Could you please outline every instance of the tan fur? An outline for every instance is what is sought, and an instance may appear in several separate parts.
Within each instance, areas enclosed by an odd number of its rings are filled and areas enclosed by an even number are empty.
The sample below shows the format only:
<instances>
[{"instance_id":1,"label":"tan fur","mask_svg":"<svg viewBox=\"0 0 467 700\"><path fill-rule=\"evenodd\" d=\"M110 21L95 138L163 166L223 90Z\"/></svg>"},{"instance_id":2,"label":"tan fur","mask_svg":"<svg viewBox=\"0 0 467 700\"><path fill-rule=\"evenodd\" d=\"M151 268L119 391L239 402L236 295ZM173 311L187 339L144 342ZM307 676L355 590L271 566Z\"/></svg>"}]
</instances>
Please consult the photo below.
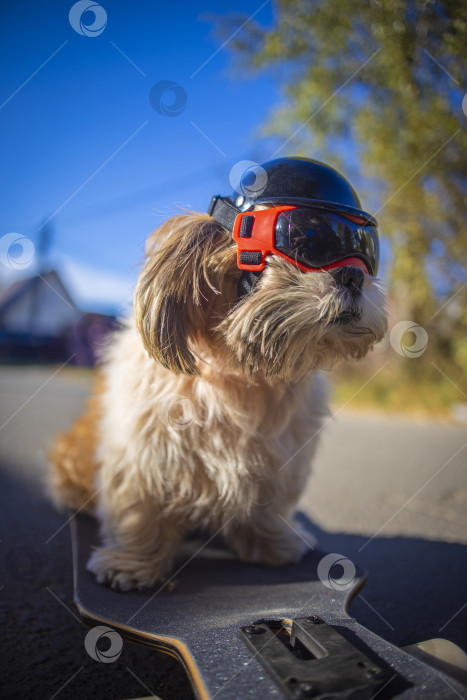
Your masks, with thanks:
<instances>
[{"instance_id":1,"label":"tan fur","mask_svg":"<svg viewBox=\"0 0 467 700\"><path fill-rule=\"evenodd\" d=\"M93 396L87 401L87 411L76 420L69 431L57 437L54 445L49 454L49 460L55 467L49 471L49 492L51 497L57 505L65 504L70 508L87 512L92 512L96 504L94 482L97 469L96 451L98 438L98 425L100 417L100 395L104 390L103 379L99 376L95 383Z\"/></svg>"},{"instance_id":2,"label":"tan fur","mask_svg":"<svg viewBox=\"0 0 467 700\"><path fill-rule=\"evenodd\" d=\"M105 387L89 411L57 445L52 459L51 480L56 500L77 509L92 493L102 530L103 546L95 550L88 564L99 580L124 589L152 586L169 572L176 548L186 533L199 526L222 533L241 559L273 565L299 560L309 545L291 521L293 509L307 479L326 407L325 386L318 368L327 367L340 357L362 357L386 329L384 298L377 281L367 276L358 301L339 286L331 273L302 273L281 258L269 257L265 271L252 293L237 300L236 249L229 233L204 214L187 214L169 219L148 241L146 258L135 293L135 320L130 318L107 352L102 368ZM353 321L341 323L341 314L350 310L357 312Z\"/></svg>"},{"instance_id":3,"label":"tan fur","mask_svg":"<svg viewBox=\"0 0 467 700\"><path fill-rule=\"evenodd\" d=\"M240 273L234 266L235 252L231 237L206 214L175 216L163 224L148 241L145 267L139 279L135 295L135 311L137 326L146 349L151 356L173 372L191 374L198 372L193 354L188 347L189 342L195 339L199 332L212 324L212 319L221 314L227 299L231 299ZM220 303L216 303L216 296L220 298ZM154 284L156 278L159 284Z\"/></svg>"}]
</instances>

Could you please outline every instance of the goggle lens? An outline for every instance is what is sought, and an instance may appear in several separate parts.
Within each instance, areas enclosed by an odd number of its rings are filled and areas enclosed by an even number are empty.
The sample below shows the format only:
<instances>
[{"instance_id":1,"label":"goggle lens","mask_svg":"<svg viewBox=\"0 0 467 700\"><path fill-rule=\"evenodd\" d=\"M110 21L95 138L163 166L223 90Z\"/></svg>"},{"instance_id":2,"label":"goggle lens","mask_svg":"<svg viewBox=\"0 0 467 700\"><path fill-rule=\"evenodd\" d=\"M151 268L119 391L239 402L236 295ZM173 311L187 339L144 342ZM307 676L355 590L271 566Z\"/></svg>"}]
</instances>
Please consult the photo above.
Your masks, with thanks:
<instances>
[{"instance_id":1,"label":"goggle lens","mask_svg":"<svg viewBox=\"0 0 467 700\"><path fill-rule=\"evenodd\" d=\"M376 227L366 222L362 225L355 223L344 216L332 212L308 208L299 208L280 212L276 220L274 235L274 244L276 249L296 261L310 268L322 268L350 256L361 258L366 264L370 273L375 277L377 273L379 250L378 236Z\"/></svg>"}]
</instances>

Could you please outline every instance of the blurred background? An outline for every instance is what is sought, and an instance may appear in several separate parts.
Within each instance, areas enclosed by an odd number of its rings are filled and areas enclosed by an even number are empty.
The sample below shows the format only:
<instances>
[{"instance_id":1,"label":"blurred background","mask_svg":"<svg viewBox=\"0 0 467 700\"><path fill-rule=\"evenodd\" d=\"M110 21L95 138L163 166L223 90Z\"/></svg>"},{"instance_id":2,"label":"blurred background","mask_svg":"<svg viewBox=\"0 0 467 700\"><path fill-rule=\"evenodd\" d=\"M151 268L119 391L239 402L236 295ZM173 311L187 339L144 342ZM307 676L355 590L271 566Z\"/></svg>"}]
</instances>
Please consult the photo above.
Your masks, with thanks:
<instances>
[{"instance_id":1,"label":"blurred background","mask_svg":"<svg viewBox=\"0 0 467 700\"><path fill-rule=\"evenodd\" d=\"M161 221L185 208L205 211L212 193L230 193L232 177L249 164L284 155L302 155L324 160L340 169L358 191L364 208L378 216L382 241L381 276L389 290L392 334L369 363L373 369L386 365L352 402L466 422L467 321L465 272L466 104L464 79L466 11L462 4L432 1L339 3L289 1L259 4L252 12L251 3L154 3L114 4L109 8L83 2L14 3L2 7L1 50L5 67L0 104L3 196L0 233L0 356L4 362L66 362L71 365L92 365L96 346L128 309L145 238ZM370 365L337 373L337 399L346 400L354 395Z\"/></svg>"},{"instance_id":2,"label":"blurred background","mask_svg":"<svg viewBox=\"0 0 467 700\"><path fill-rule=\"evenodd\" d=\"M6 590L0 589L0 614L14 636L24 629L49 655L35 660L22 682L14 671L19 661L10 651L3 658L10 671L7 698L27 691L30 697L50 697L78 662L64 650L83 648L67 608L72 608L71 576L65 520L40 499L46 450L57 431L66 429L88 396L99 349L129 310L146 236L166 218L188 208L205 212L213 194L229 194L241 170L275 157L301 155L331 163L351 181L366 209L378 218L381 241L380 275L388 291L390 318L389 335L364 362L342 365L331 371L334 414L341 418L328 428L304 507L319 525L323 547L352 554L371 571L366 605L355 603L358 620L396 643L410 643L440 632L462 644L466 640L465 561L467 488L464 451L467 421L467 284L466 280L467 100L465 80L467 5L449 0L293 0L176 2L77 2L20 0L1 4L0 49L3 65L0 100L2 202L0 221L0 454L5 481L3 489L3 560ZM164 697L189 697L187 687L171 689L175 670L166 666L157 688ZM61 656L62 670L39 671L51 656ZM31 690L32 675L39 674L49 694ZM22 625L11 626L10 606L23 614ZM103 697L110 684L108 668L100 686ZM73 686L73 697L87 697L83 685ZM95 678L87 688L91 697L99 696ZM143 664L137 674L151 683Z\"/></svg>"}]
</instances>

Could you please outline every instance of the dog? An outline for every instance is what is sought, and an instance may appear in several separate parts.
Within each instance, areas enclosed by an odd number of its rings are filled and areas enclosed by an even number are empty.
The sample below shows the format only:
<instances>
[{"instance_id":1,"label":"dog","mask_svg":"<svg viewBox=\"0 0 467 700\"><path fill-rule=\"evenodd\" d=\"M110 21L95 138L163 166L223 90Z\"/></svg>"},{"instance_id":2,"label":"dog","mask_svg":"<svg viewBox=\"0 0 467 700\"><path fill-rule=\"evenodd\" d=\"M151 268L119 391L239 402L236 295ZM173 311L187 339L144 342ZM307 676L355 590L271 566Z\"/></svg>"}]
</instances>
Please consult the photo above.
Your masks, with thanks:
<instances>
[{"instance_id":1,"label":"dog","mask_svg":"<svg viewBox=\"0 0 467 700\"><path fill-rule=\"evenodd\" d=\"M123 591L151 587L167 579L180 541L192 530L202 528L221 535L242 561L274 566L298 561L314 543L292 520L295 505L304 488L327 411L326 386L322 371L343 358L361 358L385 335L387 324L384 293L379 280L350 266L305 273L282 256L268 255L262 272L252 290L239 297L238 286L242 271L238 266L237 247L230 231L207 214L188 212L170 218L149 237L134 297L134 313L112 340L103 357L96 389L88 408L68 432L57 439L51 455L50 492L56 504L93 513L100 520L102 545L94 550L87 566L101 582ZM349 285L349 269L359 281ZM268 208L261 204L252 211Z\"/></svg>"}]
</instances>

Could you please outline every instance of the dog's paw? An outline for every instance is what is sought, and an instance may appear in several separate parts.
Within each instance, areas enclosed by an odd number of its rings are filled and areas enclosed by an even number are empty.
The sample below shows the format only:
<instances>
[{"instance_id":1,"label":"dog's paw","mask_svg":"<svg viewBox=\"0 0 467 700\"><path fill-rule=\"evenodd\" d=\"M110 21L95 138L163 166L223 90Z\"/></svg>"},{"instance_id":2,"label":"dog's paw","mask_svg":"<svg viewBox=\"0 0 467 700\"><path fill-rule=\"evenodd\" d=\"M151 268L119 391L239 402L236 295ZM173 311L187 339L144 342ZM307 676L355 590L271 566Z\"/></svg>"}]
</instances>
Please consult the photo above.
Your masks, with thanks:
<instances>
[{"instance_id":1,"label":"dog's paw","mask_svg":"<svg viewBox=\"0 0 467 700\"><path fill-rule=\"evenodd\" d=\"M91 555L87 564L87 569L93 573L99 583L108 585L117 590L124 591L149 588L157 584L165 583L166 579L161 575L160 571L151 561L150 555L144 559L131 553L111 548L102 547L95 549Z\"/></svg>"},{"instance_id":2,"label":"dog's paw","mask_svg":"<svg viewBox=\"0 0 467 700\"><path fill-rule=\"evenodd\" d=\"M253 530L240 532L231 540L231 544L241 560L253 563L257 563L275 566L299 562L301 558L316 546L316 538L307 530L297 523L289 523L284 520L281 528L270 534L259 533Z\"/></svg>"},{"instance_id":3,"label":"dog's paw","mask_svg":"<svg viewBox=\"0 0 467 700\"><path fill-rule=\"evenodd\" d=\"M275 566L293 563L297 563L315 546L316 542L314 538L308 533L297 533L291 530L282 532L275 537L270 539L262 538L256 542L256 544L253 561L264 564ZM293 529L298 530L295 524Z\"/></svg>"}]
</instances>

